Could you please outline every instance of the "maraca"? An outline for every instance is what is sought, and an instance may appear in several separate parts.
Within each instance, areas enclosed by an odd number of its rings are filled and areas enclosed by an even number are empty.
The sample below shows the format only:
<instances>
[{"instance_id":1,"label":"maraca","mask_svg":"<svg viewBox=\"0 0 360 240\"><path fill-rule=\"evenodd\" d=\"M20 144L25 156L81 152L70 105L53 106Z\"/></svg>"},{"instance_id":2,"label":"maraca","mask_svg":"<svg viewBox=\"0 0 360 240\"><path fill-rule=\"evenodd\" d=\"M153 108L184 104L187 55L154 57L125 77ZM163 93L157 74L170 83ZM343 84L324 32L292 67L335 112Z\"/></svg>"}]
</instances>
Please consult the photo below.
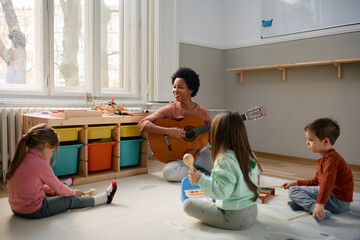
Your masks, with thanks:
<instances>
[{"instance_id":1,"label":"maraca","mask_svg":"<svg viewBox=\"0 0 360 240\"><path fill-rule=\"evenodd\" d=\"M90 189L89 191L83 193L86 195L93 196L98 194L98 191L94 188Z\"/></svg>"},{"instance_id":2,"label":"maraca","mask_svg":"<svg viewBox=\"0 0 360 240\"><path fill-rule=\"evenodd\" d=\"M194 172L193 164L194 162L194 158L192 154L186 153L183 157L183 159L184 163L188 166L191 171Z\"/></svg>"}]
</instances>

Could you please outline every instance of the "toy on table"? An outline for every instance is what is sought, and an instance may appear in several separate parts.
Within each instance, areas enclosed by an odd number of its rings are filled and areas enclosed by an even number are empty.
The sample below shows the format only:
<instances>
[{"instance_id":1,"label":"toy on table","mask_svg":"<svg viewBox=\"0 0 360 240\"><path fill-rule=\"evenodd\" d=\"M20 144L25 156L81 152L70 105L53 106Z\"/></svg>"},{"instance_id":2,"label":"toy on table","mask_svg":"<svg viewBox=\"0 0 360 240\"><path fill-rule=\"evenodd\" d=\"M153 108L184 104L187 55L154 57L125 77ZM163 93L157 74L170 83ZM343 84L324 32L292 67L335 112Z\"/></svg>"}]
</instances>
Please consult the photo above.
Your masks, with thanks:
<instances>
[{"instance_id":1,"label":"toy on table","mask_svg":"<svg viewBox=\"0 0 360 240\"><path fill-rule=\"evenodd\" d=\"M114 98L112 98L111 101L110 101L106 103L105 102L104 112L111 113L115 113L116 109L116 103L114 102Z\"/></svg>"},{"instance_id":2,"label":"toy on table","mask_svg":"<svg viewBox=\"0 0 360 240\"><path fill-rule=\"evenodd\" d=\"M94 108L95 104L95 100L94 102L93 99L91 95L91 93L86 92L86 106L89 108Z\"/></svg>"},{"instance_id":3,"label":"toy on table","mask_svg":"<svg viewBox=\"0 0 360 240\"><path fill-rule=\"evenodd\" d=\"M86 195L93 196L98 194L98 193L97 189L93 188L88 191L83 193Z\"/></svg>"},{"instance_id":4,"label":"toy on table","mask_svg":"<svg viewBox=\"0 0 360 240\"><path fill-rule=\"evenodd\" d=\"M112 98L110 102L105 103L105 107L102 110L106 113L113 114L117 114L121 115L126 109L124 108L124 104L122 104L122 105L118 107L114 101L114 98Z\"/></svg>"},{"instance_id":5,"label":"toy on table","mask_svg":"<svg viewBox=\"0 0 360 240\"><path fill-rule=\"evenodd\" d=\"M190 171L194 172L193 164L194 162L194 158L192 154L188 153L186 153L183 157L183 162L189 167Z\"/></svg>"},{"instance_id":6,"label":"toy on table","mask_svg":"<svg viewBox=\"0 0 360 240\"><path fill-rule=\"evenodd\" d=\"M260 192L259 194L260 200L261 198L262 203L265 203L265 199L266 199L271 195L275 195L275 190L274 188L266 187L259 187Z\"/></svg>"},{"instance_id":7,"label":"toy on table","mask_svg":"<svg viewBox=\"0 0 360 240\"><path fill-rule=\"evenodd\" d=\"M99 106L95 106L94 109L95 110L99 111L103 111L104 109L102 107L102 102Z\"/></svg>"}]
</instances>

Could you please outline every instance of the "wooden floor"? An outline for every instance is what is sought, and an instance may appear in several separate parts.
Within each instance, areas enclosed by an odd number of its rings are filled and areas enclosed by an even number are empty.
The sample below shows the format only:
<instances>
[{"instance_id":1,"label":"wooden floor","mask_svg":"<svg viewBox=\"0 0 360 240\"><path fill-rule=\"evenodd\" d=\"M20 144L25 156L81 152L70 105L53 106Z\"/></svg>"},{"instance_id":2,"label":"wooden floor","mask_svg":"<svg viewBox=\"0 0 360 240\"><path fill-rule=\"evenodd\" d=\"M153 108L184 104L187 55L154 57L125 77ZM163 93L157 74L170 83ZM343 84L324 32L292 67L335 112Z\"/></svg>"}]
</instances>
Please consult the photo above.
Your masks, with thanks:
<instances>
[{"instance_id":1,"label":"wooden floor","mask_svg":"<svg viewBox=\"0 0 360 240\"><path fill-rule=\"evenodd\" d=\"M291 180L310 179L314 178L316 171L316 161L314 161L314 164L306 163L290 162L286 161L267 158L258 157L258 160L263 170L261 175L266 176L285 179L287 180ZM164 163L157 160L149 160L148 163L149 172L157 172L162 170ZM354 180L354 192L360 192L360 171L352 171Z\"/></svg>"},{"instance_id":2,"label":"wooden floor","mask_svg":"<svg viewBox=\"0 0 360 240\"><path fill-rule=\"evenodd\" d=\"M290 180L307 179L311 179L314 177L316 170L316 161L314 161L314 164L308 163L302 163L280 160L272 159L268 158L258 157L258 161L259 161L263 171L261 175L272 177L285 179ZM148 159L148 167L149 173L157 172L162 171L164 165L165 164L157 160ZM356 192L360 192L360 171L353 171L353 176L355 185L354 190ZM7 193L4 184L0 184L0 197L7 197Z\"/></svg>"}]
</instances>

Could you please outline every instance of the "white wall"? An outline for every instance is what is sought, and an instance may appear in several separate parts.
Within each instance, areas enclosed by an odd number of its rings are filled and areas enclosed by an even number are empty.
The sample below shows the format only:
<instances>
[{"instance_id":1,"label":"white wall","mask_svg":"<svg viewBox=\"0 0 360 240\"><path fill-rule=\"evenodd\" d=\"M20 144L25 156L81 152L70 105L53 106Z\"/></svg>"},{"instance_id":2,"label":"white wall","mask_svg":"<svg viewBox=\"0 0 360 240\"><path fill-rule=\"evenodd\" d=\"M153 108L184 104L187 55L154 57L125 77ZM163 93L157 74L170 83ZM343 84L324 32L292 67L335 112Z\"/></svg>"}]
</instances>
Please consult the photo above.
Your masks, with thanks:
<instances>
[{"instance_id":1,"label":"white wall","mask_svg":"<svg viewBox=\"0 0 360 240\"><path fill-rule=\"evenodd\" d=\"M251 0L253 1L243 0L180 0L180 42L185 43L221 49L226 49L246 43L260 40L261 20L261 0Z\"/></svg>"},{"instance_id":2,"label":"white wall","mask_svg":"<svg viewBox=\"0 0 360 240\"><path fill-rule=\"evenodd\" d=\"M227 30L223 27L226 26L224 21L225 7L228 0L221 1L217 0L180 0L179 4L180 6L179 20L180 22L180 42L192 44L209 47L220 48L224 45L225 37L225 32Z\"/></svg>"},{"instance_id":3,"label":"white wall","mask_svg":"<svg viewBox=\"0 0 360 240\"><path fill-rule=\"evenodd\" d=\"M225 24L224 29L226 30L224 48L227 49L235 47L239 47L245 43L255 42L260 40L261 32L261 0L254 0L250 1L246 0L227 0L226 9L225 20Z\"/></svg>"},{"instance_id":4,"label":"white wall","mask_svg":"<svg viewBox=\"0 0 360 240\"><path fill-rule=\"evenodd\" d=\"M281 42L300 39L310 38L349 32L360 31L360 25L348 26L290 35L265 39L261 39L262 17L262 5L261 0L179 0L180 10L179 16L180 28L179 38L181 43L193 44L198 46L202 46L226 50L243 47Z\"/></svg>"}]
</instances>

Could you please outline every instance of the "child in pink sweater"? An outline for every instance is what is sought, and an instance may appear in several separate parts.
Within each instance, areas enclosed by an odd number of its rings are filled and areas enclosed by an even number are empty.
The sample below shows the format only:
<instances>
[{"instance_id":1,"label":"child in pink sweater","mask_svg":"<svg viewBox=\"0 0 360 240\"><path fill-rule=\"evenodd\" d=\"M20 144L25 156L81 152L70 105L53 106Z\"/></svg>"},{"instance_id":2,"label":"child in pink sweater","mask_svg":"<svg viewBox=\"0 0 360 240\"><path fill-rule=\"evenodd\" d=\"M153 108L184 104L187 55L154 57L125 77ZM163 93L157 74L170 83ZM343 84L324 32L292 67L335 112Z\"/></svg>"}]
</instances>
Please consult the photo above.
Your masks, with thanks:
<instances>
[{"instance_id":1,"label":"child in pink sweater","mask_svg":"<svg viewBox=\"0 0 360 240\"><path fill-rule=\"evenodd\" d=\"M59 145L59 139L54 129L45 124L41 124L34 127L25 135L21 139L17 147L15 155L7 173L7 186L9 194L9 202L14 215L21 217L33 219L51 216L65 211L69 209L73 209L90 207L101 204L110 204L117 189L117 184L115 180L111 183L105 192L94 196L87 196L80 190L70 188L64 184L55 176L50 164L50 160L54 151ZM61 197L48 197L44 194L53 195L57 195Z\"/></svg>"}]
</instances>

